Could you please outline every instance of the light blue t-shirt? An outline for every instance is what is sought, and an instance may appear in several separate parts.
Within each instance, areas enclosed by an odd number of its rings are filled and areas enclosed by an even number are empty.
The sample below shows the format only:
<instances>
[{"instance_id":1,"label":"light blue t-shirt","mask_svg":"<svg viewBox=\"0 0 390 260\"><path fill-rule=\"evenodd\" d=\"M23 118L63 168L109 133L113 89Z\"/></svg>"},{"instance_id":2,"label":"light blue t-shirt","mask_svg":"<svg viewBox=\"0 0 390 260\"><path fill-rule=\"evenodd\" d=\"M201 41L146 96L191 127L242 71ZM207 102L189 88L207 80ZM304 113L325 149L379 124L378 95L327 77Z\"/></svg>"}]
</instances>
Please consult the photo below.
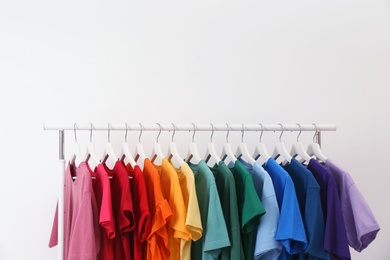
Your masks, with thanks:
<instances>
[{"instance_id":1,"label":"light blue t-shirt","mask_svg":"<svg viewBox=\"0 0 390 260\"><path fill-rule=\"evenodd\" d=\"M205 161L201 160L198 164L187 163L193 172L195 177L196 192L199 206L203 230L203 234L201 238L195 242L192 243L191 252L191 259L208 259L213 260L218 258L221 253L222 248L230 246L230 242L226 225L223 214L214 176Z\"/></svg>"},{"instance_id":2,"label":"light blue t-shirt","mask_svg":"<svg viewBox=\"0 0 390 260\"><path fill-rule=\"evenodd\" d=\"M307 246L307 242L305 230L297 199L293 181L286 171L271 157L266 163L264 168L269 174L272 180L280 212L279 221L276 236L276 240L283 245L283 249L278 259L292 259L292 255L304 252Z\"/></svg>"},{"instance_id":3,"label":"light blue t-shirt","mask_svg":"<svg viewBox=\"0 0 390 260\"><path fill-rule=\"evenodd\" d=\"M254 255L254 259L259 260L272 260L277 259L281 252L282 248L279 242L276 241L276 235L279 219L279 209L272 180L268 173L263 168L259 163L255 162L253 166L251 164L247 163L240 158L240 162L244 165L251 174L255 186L256 192L264 207L266 214L261 217L257 231Z\"/></svg>"}]
</instances>

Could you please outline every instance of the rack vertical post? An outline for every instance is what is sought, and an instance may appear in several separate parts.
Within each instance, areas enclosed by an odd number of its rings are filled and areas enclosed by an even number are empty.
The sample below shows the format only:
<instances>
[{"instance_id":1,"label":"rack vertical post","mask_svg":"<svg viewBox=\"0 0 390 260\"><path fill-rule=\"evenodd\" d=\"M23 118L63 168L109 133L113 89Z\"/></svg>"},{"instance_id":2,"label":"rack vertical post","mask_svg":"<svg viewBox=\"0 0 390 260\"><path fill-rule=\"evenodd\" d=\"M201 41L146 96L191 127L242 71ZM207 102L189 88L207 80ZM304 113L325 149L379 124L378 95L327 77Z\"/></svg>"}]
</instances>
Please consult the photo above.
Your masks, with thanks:
<instances>
[{"instance_id":1,"label":"rack vertical post","mask_svg":"<svg viewBox=\"0 0 390 260\"><path fill-rule=\"evenodd\" d=\"M64 208L64 204L65 182L65 170L64 147L64 130L59 130L59 183L58 216L58 255L57 259L59 260L63 260L64 256L64 213L65 215Z\"/></svg>"}]
</instances>

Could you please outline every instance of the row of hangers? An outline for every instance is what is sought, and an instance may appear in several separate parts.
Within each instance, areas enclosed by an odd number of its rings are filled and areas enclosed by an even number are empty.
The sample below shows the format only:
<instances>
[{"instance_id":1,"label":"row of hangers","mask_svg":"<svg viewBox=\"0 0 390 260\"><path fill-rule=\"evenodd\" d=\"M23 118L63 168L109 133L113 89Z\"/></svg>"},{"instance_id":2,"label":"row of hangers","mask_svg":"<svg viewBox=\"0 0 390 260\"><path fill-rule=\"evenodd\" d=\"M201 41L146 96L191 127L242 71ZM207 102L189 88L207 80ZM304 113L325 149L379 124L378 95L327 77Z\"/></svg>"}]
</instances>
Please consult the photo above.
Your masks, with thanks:
<instances>
[{"instance_id":1,"label":"row of hangers","mask_svg":"<svg viewBox=\"0 0 390 260\"><path fill-rule=\"evenodd\" d=\"M125 142L122 145L120 156L117 156L114 151L113 146L110 140L111 124L108 124L108 141L105 145L103 155L100 160L97 158L92 140L93 125L91 123L90 134L90 138L85 156L81 156L80 146L77 140L77 125L75 122L74 127L74 136L75 140L70 163L78 165L82 161L96 165L100 163L105 163L109 160L112 165L118 160L128 163L134 168L138 164L143 170L143 163L146 158L150 158L153 163L160 165L163 158L167 158L174 166L179 168L184 161L196 164L203 159L209 165L223 161L235 162L237 159L241 158L248 163L253 164L257 161L264 163L270 158L279 159L283 165L290 162L292 158L297 158L301 163L308 162L312 157L324 162L328 159L323 153L319 145L315 140L319 132L317 126L314 124L316 130L313 137L313 141L306 150L303 145L299 140L302 130L301 126L298 124L300 131L294 144L289 152L284 142L282 142L282 136L285 130L282 124L279 124L282 129L278 142L275 146L272 155L269 154L265 144L261 141L264 129L261 123L261 131L259 141L256 145L253 155L251 155L244 140L244 126L242 123L242 132L241 143L238 144L235 154L229 141L229 125L227 124L227 129L226 141L223 145L221 155L219 156L213 142L214 125L210 123L212 130L209 143L207 144L205 156L200 155L197 145L194 140L196 131L196 125L192 123L194 130L191 144L190 142L187 155L184 159L178 151L174 138L176 130L176 126L172 122L173 130L172 139L168 146L168 150L166 156L162 151L159 139L162 129L161 125L158 122L160 129L153 147L151 157L146 156L141 139L143 128L142 123L138 142L135 146L135 152L133 157L127 142L128 125L126 124Z\"/></svg>"}]
</instances>

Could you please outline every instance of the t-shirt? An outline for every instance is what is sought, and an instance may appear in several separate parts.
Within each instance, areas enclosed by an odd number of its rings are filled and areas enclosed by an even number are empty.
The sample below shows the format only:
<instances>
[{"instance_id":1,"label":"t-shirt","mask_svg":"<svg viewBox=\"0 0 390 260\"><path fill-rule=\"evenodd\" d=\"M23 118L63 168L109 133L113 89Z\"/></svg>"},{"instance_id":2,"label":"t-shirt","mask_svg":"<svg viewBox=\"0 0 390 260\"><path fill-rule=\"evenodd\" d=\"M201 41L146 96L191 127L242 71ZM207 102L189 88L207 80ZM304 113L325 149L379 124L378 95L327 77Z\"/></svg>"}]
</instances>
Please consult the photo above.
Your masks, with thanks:
<instances>
[{"instance_id":1,"label":"t-shirt","mask_svg":"<svg viewBox=\"0 0 390 260\"><path fill-rule=\"evenodd\" d=\"M102 164L98 164L94 171L91 170L88 164L86 164L91 176L96 177L93 181L93 187L99 213L99 221L101 233L101 242L99 256L99 260L110 260L114 259L113 249L111 241L115 236L115 221L112 209L112 202L110 182L108 175Z\"/></svg>"},{"instance_id":2,"label":"t-shirt","mask_svg":"<svg viewBox=\"0 0 390 260\"><path fill-rule=\"evenodd\" d=\"M376 220L369 206L348 172L334 164L332 160L326 159L325 166L331 171L336 183L340 198L342 211L348 239L349 245L357 251L360 252L368 246L375 238L380 229L379 225Z\"/></svg>"},{"instance_id":3,"label":"t-shirt","mask_svg":"<svg viewBox=\"0 0 390 260\"><path fill-rule=\"evenodd\" d=\"M222 198L221 205L225 222L227 226L227 229L231 246L222 248L221 254L219 259L223 260L228 259L234 260L235 259L245 259L241 237L241 229L239 217L239 212L238 208L236 191L236 187L233 175L229 168L225 165L224 161L220 161L220 162L210 169L214 174L217 190L218 190L219 198Z\"/></svg>"},{"instance_id":4,"label":"t-shirt","mask_svg":"<svg viewBox=\"0 0 390 260\"><path fill-rule=\"evenodd\" d=\"M322 165L314 159L311 159L308 164L307 169L310 170L320 186L321 203L325 222L324 249L331 254L341 259L351 259L343 216L338 192L336 184L332 174L329 169Z\"/></svg>"},{"instance_id":5,"label":"t-shirt","mask_svg":"<svg viewBox=\"0 0 390 260\"><path fill-rule=\"evenodd\" d=\"M137 164L133 169L131 165L127 163L126 167L128 174L131 178L130 179L130 188L133 201L133 207L135 222L135 227L130 233L130 251L132 254L132 259L144 259L144 254L147 237L149 236L151 228L151 217L148 204L146 188L145 181L143 174L139 166Z\"/></svg>"},{"instance_id":6,"label":"t-shirt","mask_svg":"<svg viewBox=\"0 0 390 260\"><path fill-rule=\"evenodd\" d=\"M305 251L300 254L300 259L329 259L329 255L324 249L324 232L325 228L320 195L320 187L311 172L303 165L295 159L293 158L290 163L282 167L289 173L289 174L293 180L301 213L305 228L308 245Z\"/></svg>"},{"instance_id":7,"label":"t-shirt","mask_svg":"<svg viewBox=\"0 0 390 260\"><path fill-rule=\"evenodd\" d=\"M222 211L220 200L216 186L214 176L203 159L197 164L188 163L195 176L195 184L197 197L201 216L201 220L203 228L203 234L201 238L192 244L191 253L191 259L201 259L205 260L212 259L217 259L221 252L222 248L230 246L230 243L226 226Z\"/></svg>"},{"instance_id":8,"label":"t-shirt","mask_svg":"<svg viewBox=\"0 0 390 260\"><path fill-rule=\"evenodd\" d=\"M260 218L265 212L264 208L257 194L254 186L252 177L245 167L242 164L239 160L236 160L234 167L229 169L232 171L236 186L237 201L238 205L241 228L241 233L242 237L244 254L246 259L252 259L254 254L255 239L255 235L260 222Z\"/></svg>"},{"instance_id":9,"label":"t-shirt","mask_svg":"<svg viewBox=\"0 0 390 260\"><path fill-rule=\"evenodd\" d=\"M97 259L100 248L100 239L99 214L92 184L92 179L86 163L82 161L78 167L68 164L65 171L64 216L64 260L74 260ZM49 245L50 248L58 244L58 208L56 208ZM73 181L72 176L78 177Z\"/></svg>"},{"instance_id":10,"label":"t-shirt","mask_svg":"<svg viewBox=\"0 0 390 260\"><path fill-rule=\"evenodd\" d=\"M169 162L167 158L163 158L161 166L154 166L158 171L160 175L161 186L161 190L164 197L167 201L173 213L172 218L168 222L167 228L168 234L168 241L170 252L170 259L180 259L180 248L181 238L187 241L191 239L191 234L187 229L185 225L187 213L183 198L177 173L173 167Z\"/></svg>"},{"instance_id":11,"label":"t-shirt","mask_svg":"<svg viewBox=\"0 0 390 260\"><path fill-rule=\"evenodd\" d=\"M143 172L145 180L149 208L152 219L151 224L151 230L147 239L146 252L146 259L155 260L168 259L170 255L168 241L167 223L171 218L173 214L167 200L162 196L160 177L154 166L147 157L144 161L144 168Z\"/></svg>"},{"instance_id":12,"label":"t-shirt","mask_svg":"<svg viewBox=\"0 0 390 260\"><path fill-rule=\"evenodd\" d=\"M175 168L179 181L181 189L186 210L186 216L185 225L186 229L190 232L191 240L181 239L180 244L181 253L180 258L181 259L189 260L191 257L191 247L192 241L196 241L201 238L203 230L201 220L199 207L196 193L195 184L195 178L193 173L188 164L184 162L180 168Z\"/></svg>"},{"instance_id":13,"label":"t-shirt","mask_svg":"<svg viewBox=\"0 0 390 260\"><path fill-rule=\"evenodd\" d=\"M293 254L298 254L304 251L307 246L307 242L305 230L296 195L294 184L291 178L285 170L272 158L267 160L264 168L269 174L273 183L280 212L279 221L276 236L276 240L284 246L278 259L291 259Z\"/></svg>"},{"instance_id":14,"label":"t-shirt","mask_svg":"<svg viewBox=\"0 0 390 260\"><path fill-rule=\"evenodd\" d=\"M129 181L129 177L126 168L120 160L117 160L113 169L109 169L107 165L103 164L109 176L111 176L111 191L113 212L115 221L116 230L116 234L115 238L111 240L114 250L113 254L115 259L131 259L130 244L130 231L134 229L135 225L134 213Z\"/></svg>"},{"instance_id":15,"label":"t-shirt","mask_svg":"<svg viewBox=\"0 0 390 260\"><path fill-rule=\"evenodd\" d=\"M260 223L257 229L254 255L254 259L258 260L259 259L263 260L268 259L277 259L281 252L282 248L280 244L276 240L276 233L279 220L279 209L276 198L275 191L271 178L269 175L258 162L255 162L253 166L239 158L240 161L251 174L256 192L266 212L260 219Z\"/></svg>"}]
</instances>

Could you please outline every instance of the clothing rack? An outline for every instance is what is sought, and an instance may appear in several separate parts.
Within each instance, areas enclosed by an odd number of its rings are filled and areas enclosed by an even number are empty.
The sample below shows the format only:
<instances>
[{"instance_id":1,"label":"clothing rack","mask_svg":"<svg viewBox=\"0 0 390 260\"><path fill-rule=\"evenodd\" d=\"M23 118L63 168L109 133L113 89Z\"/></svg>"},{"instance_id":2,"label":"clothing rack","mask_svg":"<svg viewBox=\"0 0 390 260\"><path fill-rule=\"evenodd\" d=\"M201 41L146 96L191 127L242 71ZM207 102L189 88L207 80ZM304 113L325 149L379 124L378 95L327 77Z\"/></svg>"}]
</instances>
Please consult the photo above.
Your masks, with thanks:
<instances>
[{"instance_id":1,"label":"clothing rack","mask_svg":"<svg viewBox=\"0 0 390 260\"><path fill-rule=\"evenodd\" d=\"M55 130L59 131L59 166L60 178L59 183L58 214L58 260L63 260L64 252L64 214L59 214L59 212L64 212L64 205L65 165L66 161L64 157L64 132L68 130L76 131L83 130L94 131L98 130L109 131L243 131L295 131L315 131L316 142L321 145L321 131L336 131L336 125L332 124L258 124L191 124L175 124L171 123L163 124L156 123L150 124L133 123L129 124L125 123L121 124L94 124L90 123L88 124L44 124L43 129L46 130Z\"/></svg>"}]
</instances>

